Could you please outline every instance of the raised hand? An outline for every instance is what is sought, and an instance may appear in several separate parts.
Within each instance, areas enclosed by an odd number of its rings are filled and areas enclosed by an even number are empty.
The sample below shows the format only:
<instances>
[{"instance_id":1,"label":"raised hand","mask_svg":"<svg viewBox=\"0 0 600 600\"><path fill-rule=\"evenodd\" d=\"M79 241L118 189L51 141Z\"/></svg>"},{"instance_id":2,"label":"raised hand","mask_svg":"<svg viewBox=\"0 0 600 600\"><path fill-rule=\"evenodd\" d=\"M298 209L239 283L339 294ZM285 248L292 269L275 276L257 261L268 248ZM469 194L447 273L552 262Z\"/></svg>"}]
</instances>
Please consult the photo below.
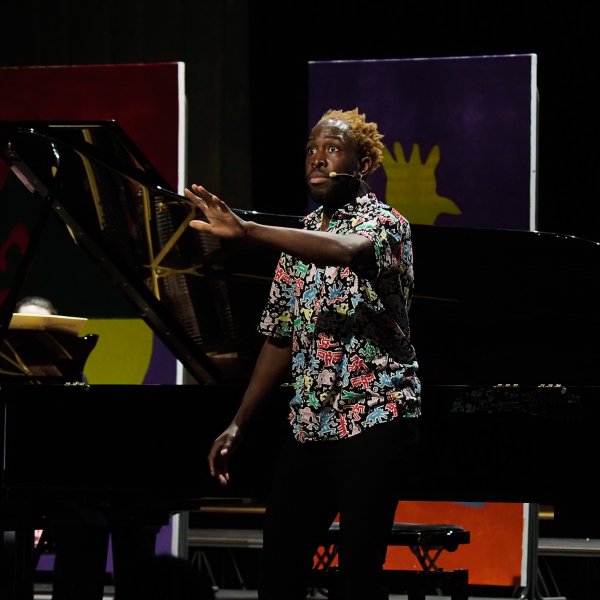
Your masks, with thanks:
<instances>
[{"instance_id":1,"label":"raised hand","mask_svg":"<svg viewBox=\"0 0 600 600\"><path fill-rule=\"evenodd\" d=\"M204 187L193 184L190 191L187 187L184 191L185 197L193 203L203 213L207 220L193 219L189 224L192 228L224 238L240 238L246 235L247 223L231 211L228 206L215 195L207 191Z\"/></svg>"}]
</instances>

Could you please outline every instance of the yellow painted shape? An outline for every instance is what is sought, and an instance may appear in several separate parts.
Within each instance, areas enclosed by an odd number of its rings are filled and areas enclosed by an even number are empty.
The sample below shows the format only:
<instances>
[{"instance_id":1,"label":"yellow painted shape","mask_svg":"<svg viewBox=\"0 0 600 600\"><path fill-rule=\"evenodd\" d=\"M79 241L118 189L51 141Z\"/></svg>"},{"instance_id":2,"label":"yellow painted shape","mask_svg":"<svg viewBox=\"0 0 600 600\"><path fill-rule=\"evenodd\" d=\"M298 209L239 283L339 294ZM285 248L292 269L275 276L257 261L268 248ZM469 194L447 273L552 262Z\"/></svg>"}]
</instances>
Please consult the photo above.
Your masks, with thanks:
<instances>
[{"instance_id":1,"label":"yellow painted shape","mask_svg":"<svg viewBox=\"0 0 600 600\"><path fill-rule=\"evenodd\" d=\"M413 224L434 224L438 216L442 214L461 215L461 210L457 203L451 199L438 194L435 172L440 160L440 148L435 144L424 163L421 158L420 148L418 144L413 144L410 156L407 161L402 145L396 141L393 146L393 153L385 146L383 150L382 164L387 178L385 194L385 202L390 206L396 209Z\"/></svg>"},{"instance_id":2,"label":"yellow painted shape","mask_svg":"<svg viewBox=\"0 0 600 600\"><path fill-rule=\"evenodd\" d=\"M99 336L97 344L85 363L84 374L90 384L142 384L148 370L152 354L153 340L153 332L142 319L97 319L89 318L82 331L81 336L93 333Z\"/></svg>"}]
</instances>

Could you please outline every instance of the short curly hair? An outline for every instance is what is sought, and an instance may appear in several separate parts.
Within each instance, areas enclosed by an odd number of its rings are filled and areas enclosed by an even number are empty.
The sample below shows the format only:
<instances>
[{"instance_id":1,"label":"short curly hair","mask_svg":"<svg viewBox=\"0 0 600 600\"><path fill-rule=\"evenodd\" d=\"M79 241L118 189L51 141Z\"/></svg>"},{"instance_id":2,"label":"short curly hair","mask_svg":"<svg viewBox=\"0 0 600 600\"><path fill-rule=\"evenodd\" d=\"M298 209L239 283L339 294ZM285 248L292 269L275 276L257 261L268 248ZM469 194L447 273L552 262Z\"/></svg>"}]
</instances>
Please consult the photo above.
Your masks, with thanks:
<instances>
[{"instance_id":1,"label":"short curly hair","mask_svg":"<svg viewBox=\"0 0 600 600\"><path fill-rule=\"evenodd\" d=\"M339 120L349 125L349 134L355 143L359 157L369 157L371 161L371 166L367 174L371 173L381 166L384 146L381 140L384 136L379 132L377 123L373 122L366 122L365 114L360 114L357 107L352 110L346 110L330 109L325 112L319 120L319 122L326 120Z\"/></svg>"}]
</instances>

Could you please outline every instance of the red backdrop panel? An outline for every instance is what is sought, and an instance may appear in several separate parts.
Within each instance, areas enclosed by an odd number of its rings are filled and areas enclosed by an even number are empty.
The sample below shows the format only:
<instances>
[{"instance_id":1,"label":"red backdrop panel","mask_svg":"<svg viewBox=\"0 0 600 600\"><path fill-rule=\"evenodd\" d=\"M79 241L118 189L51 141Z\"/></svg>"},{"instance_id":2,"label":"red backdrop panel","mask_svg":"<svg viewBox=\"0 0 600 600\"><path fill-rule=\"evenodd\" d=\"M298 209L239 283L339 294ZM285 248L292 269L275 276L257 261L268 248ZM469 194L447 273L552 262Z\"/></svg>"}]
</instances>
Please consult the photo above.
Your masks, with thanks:
<instances>
[{"instance_id":1,"label":"red backdrop panel","mask_svg":"<svg viewBox=\"0 0 600 600\"><path fill-rule=\"evenodd\" d=\"M115 119L173 188L177 189L178 182L179 146L179 128L184 126L179 120L182 89L181 85L182 63L158 63L153 64L95 65L39 67L0 68L0 120L70 120Z\"/></svg>"}]
</instances>

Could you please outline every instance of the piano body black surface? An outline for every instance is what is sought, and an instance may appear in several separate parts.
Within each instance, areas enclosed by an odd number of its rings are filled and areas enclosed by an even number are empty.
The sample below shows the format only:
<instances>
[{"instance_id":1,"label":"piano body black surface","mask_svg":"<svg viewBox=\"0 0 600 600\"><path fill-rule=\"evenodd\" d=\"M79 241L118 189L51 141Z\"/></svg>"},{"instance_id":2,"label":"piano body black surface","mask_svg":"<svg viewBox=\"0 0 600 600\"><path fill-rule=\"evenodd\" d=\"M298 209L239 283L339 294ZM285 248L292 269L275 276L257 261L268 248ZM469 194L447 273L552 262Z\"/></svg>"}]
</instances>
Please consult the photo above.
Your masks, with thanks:
<instances>
[{"instance_id":1,"label":"piano body black surface","mask_svg":"<svg viewBox=\"0 0 600 600\"><path fill-rule=\"evenodd\" d=\"M115 123L0 123L0 155L6 168L0 180L0 226L4 240L0 302L0 334L2 338L41 230L52 212L69 227L79 247L88 253L183 364L192 383L178 386L54 386L58 399L49 397L46 385L20 387L10 382L0 385L4 446L0 514L27 514L81 493L113 504L124 501L184 510L208 497L263 496L268 485L269 464L285 431L287 387L273 397L274 410L266 410L232 463L232 487L220 489L208 475L205 456L212 441L232 417L259 347L256 326L278 255L268 249L209 238L186 227L193 210L184 198L172 192ZM438 227L413 224L416 284L412 313L413 340L419 357L423 387L423 449L415 478L406 483L406 498L470 501L515 501L571 504L597 497L589 475L590 458L595 456L599 374L598 270L600 247L595 242L552 233ZM298 217L238 211L251 219L297 227ZM218 355L237 356L234 370L220 371Z\"/></svg>"},{"instance_id":2,"label":"piano body black surface","mask_svg":"<svg viewBox=\"0 0 600 600\"><path fill-rule=\"evenodd\" d=\"M416 295L412 310L412 333L419 359L423 386L423 404L428 463L436 473L422 482L421 495L434 498L532 502L554 504L594 501L597 495L589 470L589 461L596 453L595 445L600 375L599 367L600 349L595 340L600 332L600 318L596 309L600 289L597 265L600 249L598 242L557 234L521 231L414 227Z\"/></svg>"}]
</instances>

